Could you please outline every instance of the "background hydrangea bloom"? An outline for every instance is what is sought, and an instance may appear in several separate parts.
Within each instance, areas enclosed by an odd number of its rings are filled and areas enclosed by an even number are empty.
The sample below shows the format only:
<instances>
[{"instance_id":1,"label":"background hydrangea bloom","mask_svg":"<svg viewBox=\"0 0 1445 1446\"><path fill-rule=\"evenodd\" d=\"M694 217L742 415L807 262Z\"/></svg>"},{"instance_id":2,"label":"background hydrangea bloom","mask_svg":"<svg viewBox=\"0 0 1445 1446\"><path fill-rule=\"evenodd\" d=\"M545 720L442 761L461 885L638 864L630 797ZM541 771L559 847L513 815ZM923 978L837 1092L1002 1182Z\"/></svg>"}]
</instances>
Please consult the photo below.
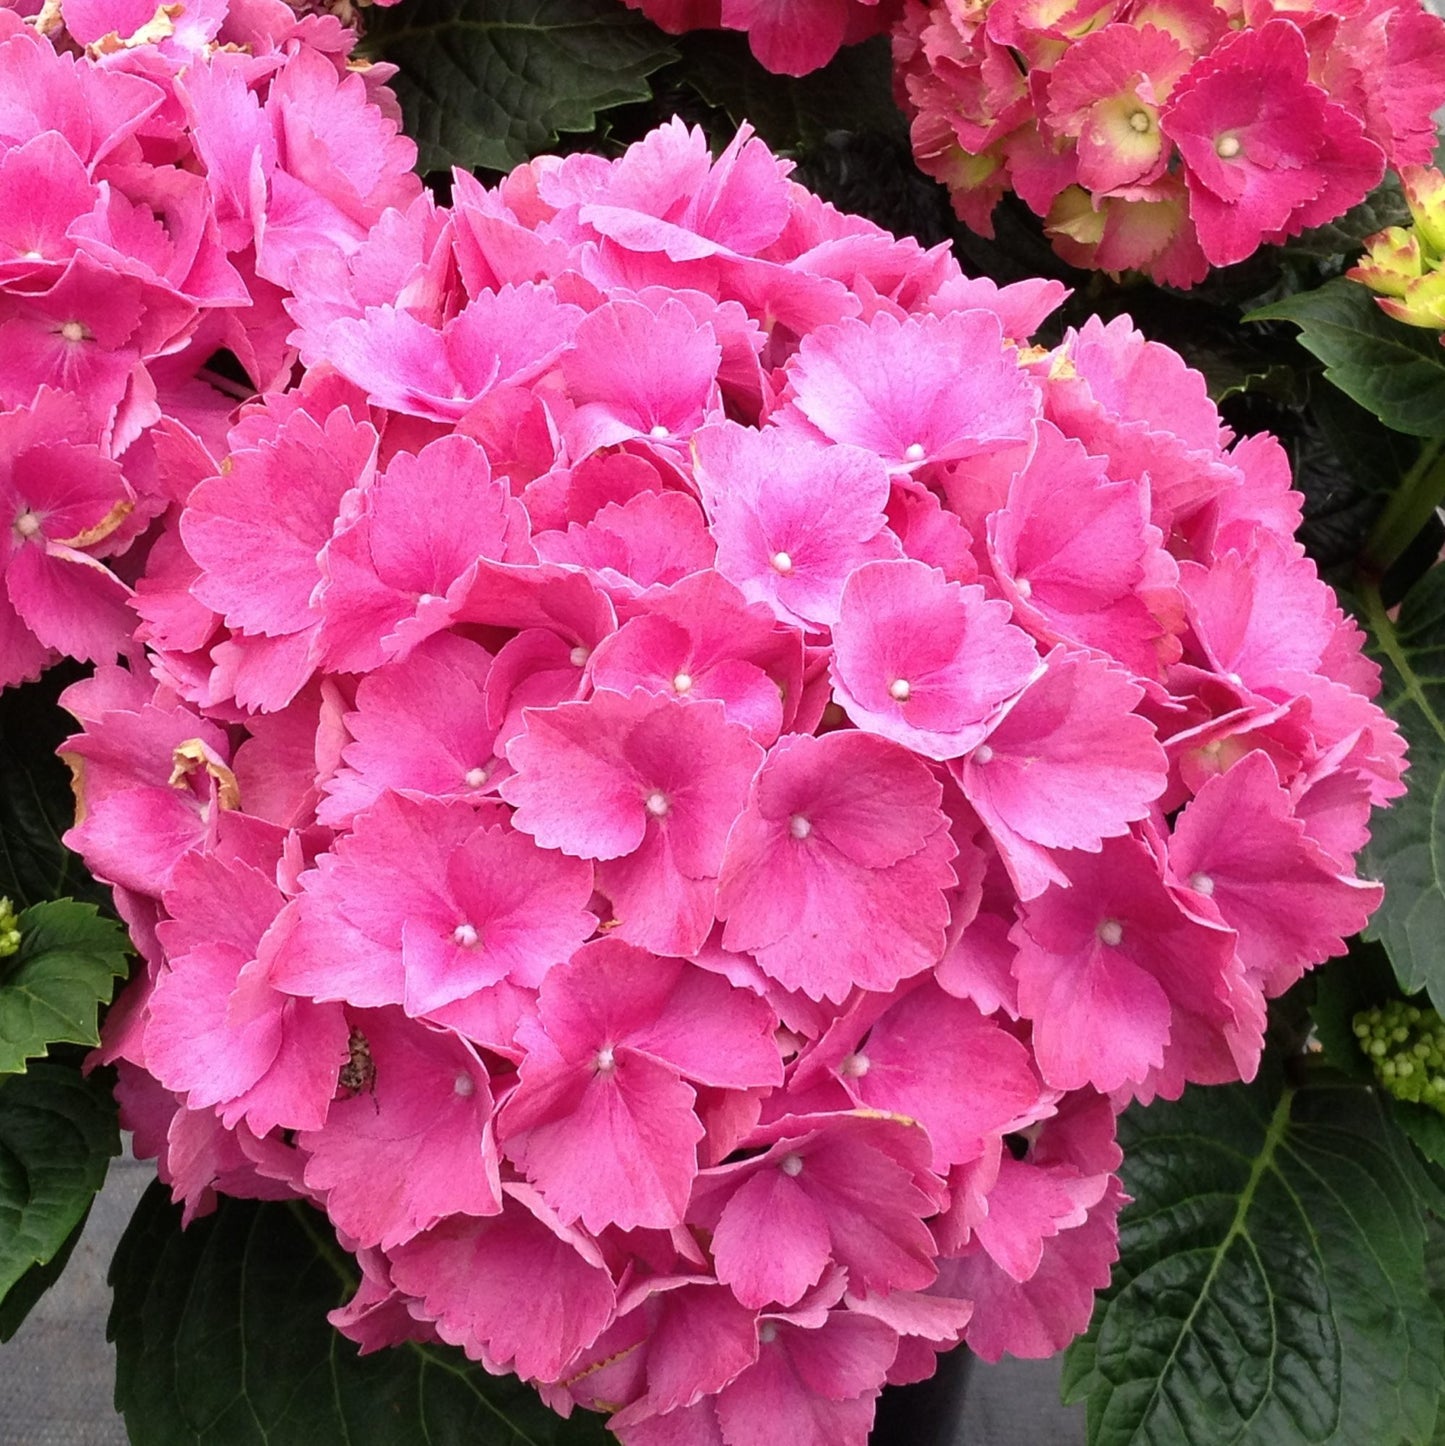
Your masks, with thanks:
<instances>
[{"instance_id":1,"label":"background hydrangea bloom","mask_svg":"<svg viewBox=\"0 0 1445 1446\"><path fill-rule=\"evenodd\" d=\"M1248 6L1231 19L1223 8L1106 3L1047 8L1001 1L973 8L908 0L893 33L897 96L911 116L913 149L920 167L949 186L959 218L987 236L998 198L1012 190L1042 219L1059 255L1073 264L1115 272L1139 269L1162 283L1186 287L1202 281L1210 268L1239 262L1259 248L1335 219L1365 197L1387 169L1427 164L1436 141L1431 116L1445 99L1445 22L1413 0L1366 0L1341 15L1333 5Z\"/></svg>"}]
</instances>

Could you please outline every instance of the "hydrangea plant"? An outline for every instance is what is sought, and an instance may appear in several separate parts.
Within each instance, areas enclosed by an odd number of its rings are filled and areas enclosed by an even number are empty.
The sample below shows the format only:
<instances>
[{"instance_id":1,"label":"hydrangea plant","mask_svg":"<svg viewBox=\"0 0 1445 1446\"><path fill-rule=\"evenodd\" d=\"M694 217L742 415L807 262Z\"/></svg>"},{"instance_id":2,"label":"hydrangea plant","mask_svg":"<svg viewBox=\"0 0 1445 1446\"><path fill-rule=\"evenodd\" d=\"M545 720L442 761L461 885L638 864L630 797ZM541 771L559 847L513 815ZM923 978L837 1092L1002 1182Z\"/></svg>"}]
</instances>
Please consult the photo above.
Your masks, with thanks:
<instances>
[{"instance_id":1,"label":"hydrangea plant","mask_svg":"<svg viewBox=\"0 0 1445 1446\"><path fill-rule=\"evenodd\" d=\"M114 930L88 906L41 902L21 853L0 927L0 1126L37 1108L76 1122L73 1169L0 1245L0 1290L23 1316L98 1185L118 1117L181 1211L148 1201L116 1259L119 1399L138 1441L198 1412L166 1353L188 1283L232 1259L250 1299L336 1273L306 1298L334 1390L294 1414L286 1379L239 1386L251 1418L223 1439L327 1439L367 1390L416 1391L416 1437L484 1410L558 1442L608 1430L633 1446L863 1445L882 1391L927 1379L942 1352L1047 1357L1090 1329L1069 1370L1097 1431L1122 1414L1156 1440L1161 1390L1191 1441L1227 1429L1197 1371L1234 1241L1288 1237L1262 1179L1285 1181L1320 1280L1310 1331L1341 1340L1328 1400L1365 1379L1395 1393L1389 1430L1418 1440L1445 1372L1445 1330L1424 1289L1422 1230L1432 1179L1375 1093L1349 1082L1335 1124L1315 1119L1312 1059L1410 1103L1428 966L1409 913L1420 805L1403 738L1437 716L1389 570L1423 523L1435 477L1425 456L1375 526L1356 622L1296 537L1305 503L1279 439L1225 419L1211 377L1119 315L1089 316L1059 278L968 275L952 253L830 204L744 121L724 144L677 117L598 149L532 156L487 184L463 167L424 187L384 61L354 60L353 12L244 0L179 9L71 3L0 11L0 474L13 525L5 563L4 745L35 698L75 782L66 838L130 932L132 976L95 1030L120 962ZM1316 27L1254 16L1166 95L1135 65L1129 95L1184 154L1189 104L1218 161L1263 170L1223 210L1185 177L1203 258L1220 265L1346 208L1395 160L1421 158L1432 60L1377 95L1305 60L1304 43L1409 47L1434 24L1401 6ZM1330 137L1289 155L1247 128L1226 155L1209 95L1273 96L1290 126ZM1137 15L1037 55L1068 81L1116 47L1184 45ZM1096 85L1068 163L1118 167L1114 121L1149 139ZM1295 1176L1336 1135L1371 1163L1358 1185ZM1404 986L1380 986L1349 941L1376 917ZM1397 1232L1377 1278L1318 1243ZM1140 1356L1137 1313L1166 1333L1193 1289L1164 1367ZM372 44L409 54L406 5L375 24ZM1183 1166L1150 1175L1160 1138L1202 1141ZM267 1275L244 1241L271 1229L290 1268ZM63 858L10 803L5 836ZM1261 54L1300 92L1240 79ZM779 17L759 16L753 49L772 64ZM1298 321L1329 287L1257 314ZM455 1393L421 1404L425 1371L449 1372ZM1290 1408L1268 1384L1246 1419ZM1388 1287L1400 1309L1382 1325L1368 1307ZM1141 1251L1152 1204L1171 1222Z\"/></svg>"}]
</instances>

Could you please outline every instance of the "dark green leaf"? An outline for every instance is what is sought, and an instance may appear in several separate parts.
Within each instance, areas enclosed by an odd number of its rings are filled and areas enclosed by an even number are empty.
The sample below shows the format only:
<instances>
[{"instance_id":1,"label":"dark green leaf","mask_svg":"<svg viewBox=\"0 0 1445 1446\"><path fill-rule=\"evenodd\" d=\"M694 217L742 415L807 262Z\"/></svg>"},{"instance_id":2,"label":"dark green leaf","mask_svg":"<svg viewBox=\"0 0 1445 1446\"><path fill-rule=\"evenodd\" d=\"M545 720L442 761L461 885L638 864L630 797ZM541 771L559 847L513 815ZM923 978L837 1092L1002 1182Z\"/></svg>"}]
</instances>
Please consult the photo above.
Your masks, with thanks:
<instances>
[{"instance_id":1,"label":"dark green leaf","mask_svg":"<svg viewBox=\"0 0 1445 1446\"><path fill-rule=\"evenodd\" d=\"M54 1260L86 1213L105 1178L109 1159L120 1151L115 1106L105 1080L98 1075L85 1080L74 1068L44 1061L25 1074L0 1077L0 1298L4 1298L35 1266Z\"/></svg>"},{"instance_id":2,"label":"dark green leaf","mask_svg":"<svg viewBox=\"0 0 1445 1446\"><path fill-rule=\"evenodd\" d=\"M21 944L16 955L0 959L0 1076L26 1069L26 1060L43 1055L52 1043L98 1044L98 1009L111 998L116 977L126 974L128 942L119 924L98 914L95 906L64 900L34 905L20 915Z\"/></svg>"},{"instance_id":3,"label":"dark green leaf","mask_svg":"<svg viewBox=\"0 0 1445 1446\"><path fill-rule=\"evenodd\" d=\"M1392 620L1375 589L1362 593L1364 620L1370 632L1369 651L1383 669L1383 688L1379 701L1398 723L1411 748L1406 795L1371 817L1371 838L1362 856L1362 870L1385 884L1384 900L1368 926L1367 936L1382 941L1405 994L1427 990L1436 1009L1445 1008L1445 881L1445 808L1441 808L1445 779L1445 568L1435 566L1410 591Z\"/></svg>"},{"instance_id":4,"label":"dark green leaf","mask_svg":"<svg viewBox=\"0 0 1445 1446\"><path fill-rule=\"evenodd\" d=\"M1363 248L1363 243L1372 235L1390 226L1410 224L1410 215L1398 180L1392 172L1370 195L1333 221L1309 230L1283 244L1284 251L1318 257L1340 257L1353 261Z\"/></svg>"},{"instance_id":5,"label":"dark green leaf","mask_svg":"<svg viewBox=\"0 0 1445 1446\"><path fill-rule=\"evenodd\" d=\"M110 893L90 879L79 859L61 843L61 836L73 823L75 807L67 767L54 754L61 741L76 728L73 719L56 705L60 690L80 675L75 665L65 664L50 670L39 682L0 692L0 803L0 896L8 897L18 907L66 896L83 897L108 907Z\"/></svg>"},{"instance_id":6,"label":"dark green leaf","mask_svg":"<svg viewBox=\"0 0 1445 1446\"><path fill-rule=\"evenodd\" d=\"M1418 436L1445 436L1445 351L1436 332L1407 326L1384 315L1366 288L1342 277L1312 291L1300 292L1248 314L1246 321L1287 320L1301 327L1299 342L1325 364L1326 375L1347 394L1396 430Z\"/></svg>"},{"instance_id":7,"label":"dark green leaf","mask_svg":"<svg viewBox=\"0 0 1445 1446\"><path fill-rule=\"evenodd\" d=\"M559 133L591 131L601 110L650 98L647 76L676 56L671 42L649 22L613 0L467 0L406 0L405 5L369 11L365 52L401 67L394 83L406 116L405 132L419 143L421 171L481 167L507 169L554 145Z\"/></svg>"},{"instance_id":8,"label":"dark green leaf","mask_svg":"<svg viewBox=\"0 0 1445 1446\"><path fill-rule=\"evenodd\" d=\"M1121 1120L1124 1185L1135 1201L1121 1215L1120 1263L1084 1340L1071 1351L1065 1380L1069 1399L1087 1399L1090 1446L1305 1446L1381 1446L1428 1441L1445 1372L1445 1324L1425 1285L1425 1199L1434 1191L1372 1090L1356 1087L1285 1089L1276 1063L1269 1059L1255 1084L1189 1090L1181 1101L1131 1109Z\"/></svg>"},{"instance_id":9,"label":"dark green leaf","mask_svg":"<svg viewBox=\"0 0 1445 1446\"><path fill-rule=\"evenodd\" d=\"M116 1403L137 1446L331 1446L602 1446L609 1440L597 1417L579 1411L566 1423L515 1377L493 1377L452 1349L408 1344L364 1357L326 1321L326 1313L348 1299L354 1286L349 1260L337 1250L323 1219L307 1206L222 1199L217 1212L180 1231L180 1213L157 1184L143 1198L118 1248L109 1274L115 1295L107 1333L117 1349Z\"/></svg>"},{"instance_id":10,"label":"dark green leaf","mask_svg":"<svg viewBox=\"0 0 1445 1446\"><path fill-rule=\"evenodd\" d=\"M1398 987L1387 955L1379 944L1356 939L1350 941L1349 954L1330 960L1306 977L1313 985L1314 997L1310 1010L1318 1042L1329 1065L1367 1085L1374 1082L1374 1072L1354 1032L1353 1021L1357 1013L1398 997Z\"/></svg>"},{"instance_id":11,"label":"dark green leaf","mask_svg":"<svg viewBox=\"0 0 1445 1446\"><path fill-rule=\"evenodd\" d=\"M1445 1116L1427 1106L1399 1101L1391 1101L1391 1115L1426 1160L1439 1167L1445 1167Z\"/></svg>"},{"instance_id":12,"label":"dark green leaf","mask_svg":"<svg viewBox=\"0 0 1445 1446\"><path fill-rule=\"evenodd\" d=\"M859 45L845 46L829 65L800 78L771 74L752 56L744 33L728 32L695 32L681 40L682 60L676 74L709 104L724 110L736 125L748 121L773 150L792 152L816 146L836 132L879 133L907 137L907 124L893 99L891 59L888 38L882 36Z\"/></svg>"},{"instance_id":13,"label":"dark green leaf","mask_svg":"<svg viewBox=\"0 0 1445 1446\"><path fill-rule=\"evenodd\" d=\"M46 1263L31 1266L16 1282L0 1302L0 1344L11 1340L34 1307L62 1275L89 1219L89 1205L60 1247Z\"/></svg>"}]
</instances>

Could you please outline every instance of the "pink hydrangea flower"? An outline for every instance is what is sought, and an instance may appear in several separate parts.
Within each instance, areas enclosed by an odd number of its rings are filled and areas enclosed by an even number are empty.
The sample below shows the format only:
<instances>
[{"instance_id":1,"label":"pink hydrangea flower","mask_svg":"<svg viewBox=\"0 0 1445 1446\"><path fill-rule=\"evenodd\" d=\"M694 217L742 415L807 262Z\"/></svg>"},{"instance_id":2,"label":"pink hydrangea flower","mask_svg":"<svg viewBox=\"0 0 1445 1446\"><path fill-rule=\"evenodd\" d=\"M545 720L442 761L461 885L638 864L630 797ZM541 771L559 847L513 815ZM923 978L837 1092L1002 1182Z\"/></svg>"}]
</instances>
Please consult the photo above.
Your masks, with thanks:
<instances>
[{"instance_id":1,"label":"pink hydrangea flower","mask_svg":"<svg viewBox=\"0 0 1445 1446\"><path fill-rule=\"evenodd\" d=\"M1434 137L1431 116L1445 100L1445 21L1410 0L1372 0L1343 19L1324 5L1247 7L1231 21L1210 7L1079 5L1064 9L1000 2L985 12L909 0L892 34L899 93L911 115L913 147L921 167L949 186L960 218L992 235L991 212L1004 191L1013 190L1042 218L1059 254L1074 264L1114 272L1141 271L1168 285L1194 286L1209 272L1339 216L1364 197L1389 167L1418 163Z\"/></svg>"},{"instance_id":2,"label":"pink hydrangea flower","mask_svg":"<svg viewBox=\"0 0 1445 1446\"><path fill-rule=\"evenodd\" d=\"M1354 869L1373 808L1400 794L1403 752L1359 636L1289 534L1299 518L1278 444L1231 437L1197 374L1121 320L1085 323L1048 351L1027 344L1063 289L966 279L952 260L821 205L748 131L714 161L702 134L674 121L620 156L536 160L489 189L458 175L450 206L417 200L377 90L343 77L345 32L221 1L102 66L0 23L0 197L53 161L54 195L0 218L0 303L33 379L0 383L0 495L13 510L0 629L10 681L68 651L101 664L65 694L80 815L68 838L115 894L145 963L107 1018L100 1057L118 1066L123 1118L192 1218L222 1194L310 1200L361 1264L361 1286L332 1321L367 1350L425 1338L534 1382L557 1410L605 1410L625 1443L864 1446L882 1387L925 1378L946 1348L1048 1355L1083 1329L1116 1250L1118 1107L1254 1073L1267 1003L1363 924L1380 892ZM1019 127L1030 102L1009 48L1042 67L1080 25L1092 36L1060 61L1059 116L1108 175L1120 114L1183 117L1261 43L1299 90L1292 19L1245 31L1230 48L1204 20L1118 44L1091 4L1060 18L1001 0L976 102L997 91ZM264 394L238 409L195 369L218 346L232 350ZM1016 147L1007 162L1043 194L1054 162ZM90 0L76 25L132 24L122 0ZM171 242L127 246L152 202ZM1192 80L1180 54L1208 44L1223 57ZM1407 112L1429 63L1390 92ZM1130 141L1141 188L1159 158Z\"/></svg>"}]
</instances>

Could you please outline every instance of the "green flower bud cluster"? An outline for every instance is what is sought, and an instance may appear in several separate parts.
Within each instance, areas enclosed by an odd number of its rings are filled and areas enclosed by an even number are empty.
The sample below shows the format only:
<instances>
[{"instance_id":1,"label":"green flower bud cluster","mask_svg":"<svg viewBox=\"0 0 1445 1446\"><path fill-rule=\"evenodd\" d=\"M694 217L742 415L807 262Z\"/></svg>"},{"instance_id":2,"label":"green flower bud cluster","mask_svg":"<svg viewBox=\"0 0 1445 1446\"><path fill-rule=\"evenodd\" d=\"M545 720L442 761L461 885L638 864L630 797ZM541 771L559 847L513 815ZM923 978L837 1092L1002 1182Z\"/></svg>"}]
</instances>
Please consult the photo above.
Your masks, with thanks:
<instances>
[{"instance_id":1,"label":"green flower bud cluster","mask_svg":"<svg viewBox=\"0 0 1445 1446\"><path fill-rule=\"evenodd\" d=\"M12 956L18 951L21 941L18 916L12 906L8 897L0 897L0 958Z\"/></svg>"},{"instance_id":2,"label":"green flower bud cluster","mask_svg":"<svg viewBox=\"0 0 1445 1446\"><path fill-rule=\"evenodd\" d=\"M1353 1030L1365 1055L1370 1059L1379 1083L1387 1093L1399 1100L1422 1104L1445 1114L1445 1022L1434 1009L1422 1009L1401 999L1361 1012L1354 1017Z\"/></svg>"}]
</instances>

